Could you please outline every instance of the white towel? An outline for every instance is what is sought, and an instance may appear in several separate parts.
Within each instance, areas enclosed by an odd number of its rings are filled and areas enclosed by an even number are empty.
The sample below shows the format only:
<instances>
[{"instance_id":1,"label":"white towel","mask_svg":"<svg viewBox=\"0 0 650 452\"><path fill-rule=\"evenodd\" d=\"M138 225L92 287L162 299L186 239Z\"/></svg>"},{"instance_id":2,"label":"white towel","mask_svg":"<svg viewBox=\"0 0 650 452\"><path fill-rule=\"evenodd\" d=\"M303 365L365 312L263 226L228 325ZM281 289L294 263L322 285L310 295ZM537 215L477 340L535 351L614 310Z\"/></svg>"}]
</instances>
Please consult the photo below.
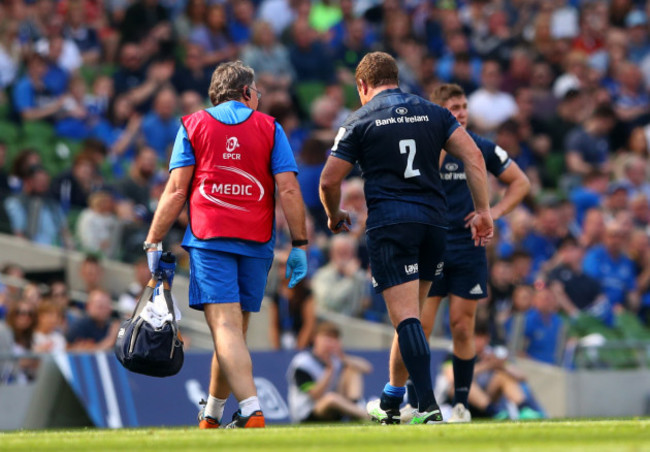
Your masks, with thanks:
<instances>
[{"instance_id":1,"label":"white towel","mask_svg":"<svg viewBox=\"0 0 650 452\"><path fill-rule=\"evenodd\" d=\"M159 286L154 292L153 301L148 301L140 314L140 316L148 323L155 328L161 328L168 320L170 322L174 319L169 311L162 291ZM172 296L172 300L175 317L178 322L181 318L181 314Z\"/></svg>"}]
</instances>

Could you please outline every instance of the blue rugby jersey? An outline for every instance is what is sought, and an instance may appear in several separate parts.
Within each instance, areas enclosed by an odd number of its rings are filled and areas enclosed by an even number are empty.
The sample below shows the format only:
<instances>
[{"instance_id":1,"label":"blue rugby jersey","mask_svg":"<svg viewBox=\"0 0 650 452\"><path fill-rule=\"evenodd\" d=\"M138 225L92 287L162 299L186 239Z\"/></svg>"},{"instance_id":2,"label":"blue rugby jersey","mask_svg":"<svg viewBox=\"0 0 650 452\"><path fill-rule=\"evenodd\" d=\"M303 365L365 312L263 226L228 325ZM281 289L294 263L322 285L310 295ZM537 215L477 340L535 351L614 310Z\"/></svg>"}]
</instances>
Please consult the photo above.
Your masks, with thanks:
<instances>
[{"instance_id":1,"label":"blue rugby jersey","mask_svg":"<svg viewBox=\"0 0 650 452\"><path fill-rule=\"evenodd\" d=\"M474 243L471 239L471 232L469 228L465 228L465 217L474 210L474 206L470 191L466 181L466 176L463 162L447 153L440 169L440 175L448 206L448 213L447 217L449 224L447 236L447 250L474 248ZM487 170L497 177L501 175L510 165L512 161L504 150L490 141L479 136L472 132L468 132L483 154Z\"/></svg>"},{"instance_id":2,"label":"blue rugby jersey","mask_svg":"<svg viewBox=\"0 0 650 452\"><path fill-rule=\"evenodd\" d=\"M447 207L438 169L441 149L452 134L460 125L449 111L420 97L405 93L398 89L381 91L371 101L349 116L339 131L330 155L353 163L359 163L365 183L365 193L368 209L367 230L387 225L412 222L446 227Z\"/></svg>"}]
</instances>

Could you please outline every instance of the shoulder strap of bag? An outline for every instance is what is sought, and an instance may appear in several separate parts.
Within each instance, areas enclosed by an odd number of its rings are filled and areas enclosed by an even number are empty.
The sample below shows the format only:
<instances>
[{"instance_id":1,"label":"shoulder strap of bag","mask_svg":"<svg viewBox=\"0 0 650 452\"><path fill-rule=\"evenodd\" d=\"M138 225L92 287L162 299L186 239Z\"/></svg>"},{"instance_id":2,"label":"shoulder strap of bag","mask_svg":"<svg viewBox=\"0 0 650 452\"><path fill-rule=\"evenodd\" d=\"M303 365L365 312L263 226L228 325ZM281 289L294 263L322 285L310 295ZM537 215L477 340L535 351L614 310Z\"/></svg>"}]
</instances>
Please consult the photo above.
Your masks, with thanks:
<instances>
[{"instance_id":1,"label":"shoulder strap of bag","mask_svg":"<svg viewBox=\"0 0 650 452\"><path fill-rule=\"evenodd\" d=\"M142 312L146 303L152 299L155 288L156 288L157 282L156 278L151 278L144 289L135 307L131 318L134 319Z\"/></svg>"}]
</instances>

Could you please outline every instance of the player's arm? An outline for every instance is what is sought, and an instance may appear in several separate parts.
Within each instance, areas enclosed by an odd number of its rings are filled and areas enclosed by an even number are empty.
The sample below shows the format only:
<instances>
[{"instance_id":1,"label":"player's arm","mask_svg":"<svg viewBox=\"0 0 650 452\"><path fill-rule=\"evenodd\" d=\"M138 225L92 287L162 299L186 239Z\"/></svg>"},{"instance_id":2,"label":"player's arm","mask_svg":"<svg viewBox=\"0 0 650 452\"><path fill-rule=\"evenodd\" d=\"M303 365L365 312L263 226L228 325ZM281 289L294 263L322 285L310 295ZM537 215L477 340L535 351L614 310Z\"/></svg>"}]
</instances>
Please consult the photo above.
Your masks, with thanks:
<instances>
[{"instance_id":1,"label":"player's arm","mask_svg":"<svg viewBox=\"0 0 650 452\"><path fill-rule=\"evenodd\" d=\"M328 226L330 230L336 234L343 231L349 231L350 219L349 214L340 208L341 198L341 183L353 168L352 163L337 157L329 156L321 175L319 189L320 198L328 217Z\"/></svg>"},{"instance_id":2,"label":"player's arm","mask_svg":"<svg viewBox=\"0 0 650 452\"><path fill-rule=\"evenodd\" d=\"M305 208L299 184L295 173L291 171L274 174L274 176L277 187L278 196L281 206L286 218L292 240L306 240L307 236L305 216ZM301 247L306 250L306 245Z\"/></svg>"},{"instance_id":3,"label":"player's arm","mask_svg":"<svg viewBox=\"0 0 650 452\"><path fill-rule=\"evenodd\" d=\"M498 177L499 181L506 185L506 190L502 199L497 204L492 207L491 212L493 220L498 219L510 212L521 202L528 193L530 189L530 182L527 176L519 167L516 162L512 161L508 167Z\"/></svg>"},{"instance_id":4,"label":"player's arm","mask_svg":"<svg viewBox=\"0 0 650 452\"><path fill-rule=\"evenodd\" d=\"M190 183L192 179L194 171L194 165L176 168L171 171L169 179L162 194L146 239L150 243L160 243L163 239L179 215L187 200L188 196Z\"/></svg>"},{"instance_id":5,"label":"player's arm","mask_svg":"<svg viewBox=\"0 0 650 452\"><path fill-rule=\"evenodd\" d=\"M489 199L487 183L487 172L483 155L470 135L462 128L458 126L453 132L445 144L444 149L453 156L463 161L468 185L473 199L476 215L471 224L472 235L476 245L486 245L493 236L493 224L490 212Z\"/></svg>"}]
</instances>

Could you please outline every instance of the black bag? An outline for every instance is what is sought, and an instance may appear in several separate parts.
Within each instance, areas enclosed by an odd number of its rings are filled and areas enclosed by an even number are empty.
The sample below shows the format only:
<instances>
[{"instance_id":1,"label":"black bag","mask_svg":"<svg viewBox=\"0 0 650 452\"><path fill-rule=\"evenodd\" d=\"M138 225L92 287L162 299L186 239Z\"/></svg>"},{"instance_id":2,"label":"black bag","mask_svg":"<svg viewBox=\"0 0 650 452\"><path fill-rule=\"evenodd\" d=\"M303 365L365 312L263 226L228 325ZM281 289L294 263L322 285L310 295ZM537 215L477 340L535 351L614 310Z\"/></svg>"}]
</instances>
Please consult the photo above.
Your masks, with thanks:
<instances>
[{"instance_id":1,"label":"black bag","mask_svg":"<svg viewBox=\"0 0 650 452\"><path fill-rule=\"evenodd\" d=\"M181 339L175 317L173 303L171 299L170 286L166 280L162 279L163 293L168 309L172 316L172 321L166 321L161 328L156 329L139 315L149 300L151 300L159 280L152 278L143 292L134 310L132 317L121 323L114 349L116 357L125 368L133 372L158 377L172 376L178 373L183 365L184 357L183 343Z\"/></svg>"}]
</instances>

